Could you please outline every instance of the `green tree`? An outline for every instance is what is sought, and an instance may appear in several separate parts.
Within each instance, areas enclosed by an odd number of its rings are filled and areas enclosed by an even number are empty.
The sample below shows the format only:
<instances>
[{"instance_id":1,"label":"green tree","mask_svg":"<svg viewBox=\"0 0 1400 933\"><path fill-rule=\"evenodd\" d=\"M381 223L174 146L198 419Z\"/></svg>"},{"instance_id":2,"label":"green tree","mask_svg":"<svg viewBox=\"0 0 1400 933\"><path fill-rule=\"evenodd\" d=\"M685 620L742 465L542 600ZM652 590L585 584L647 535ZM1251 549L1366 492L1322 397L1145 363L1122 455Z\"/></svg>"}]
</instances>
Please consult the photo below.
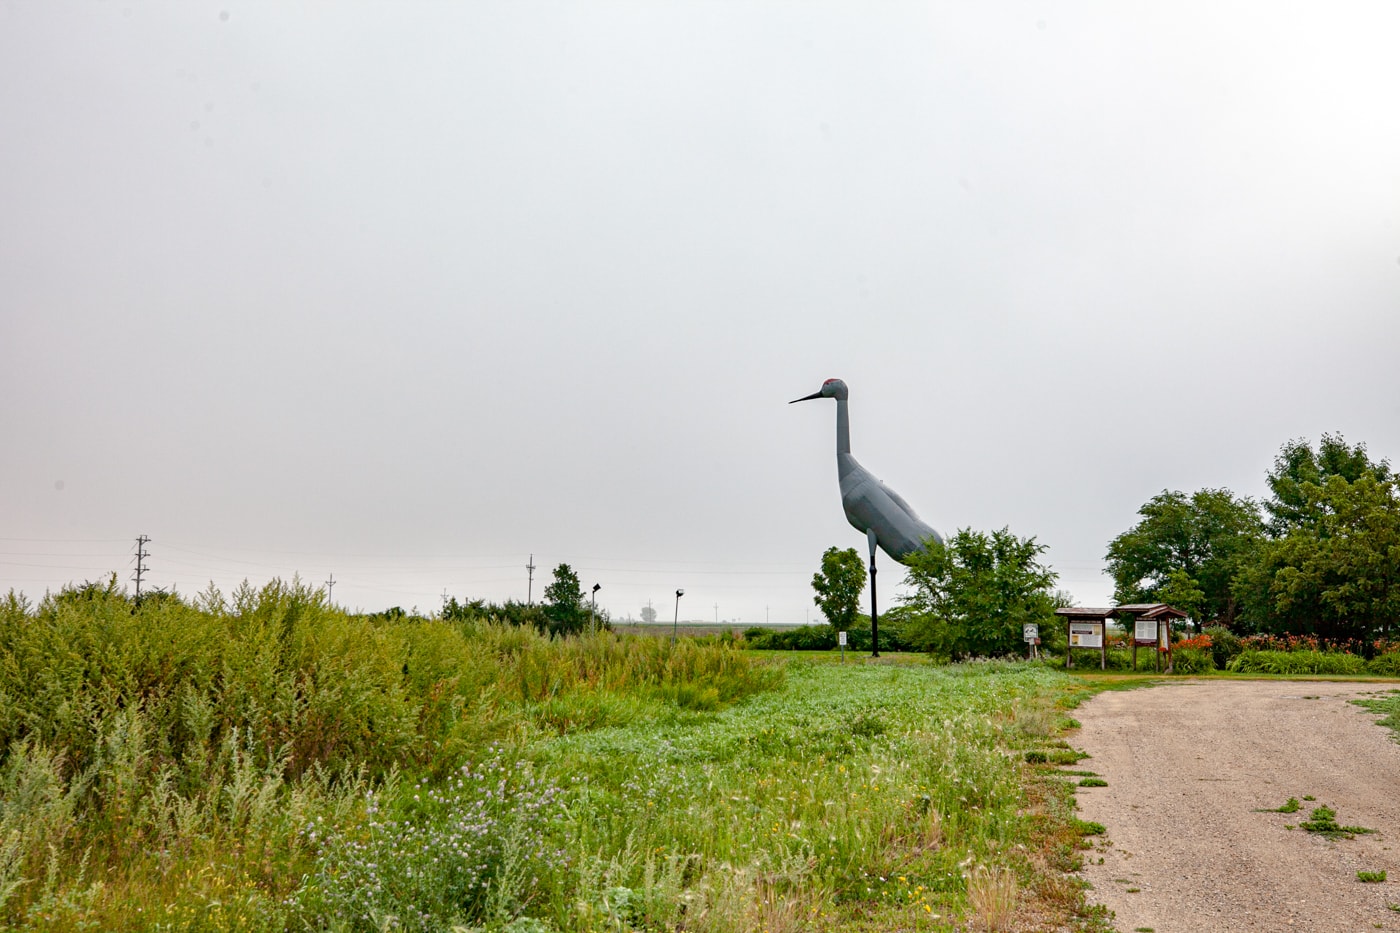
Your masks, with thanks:
<instances>
[{"instance_id":1,"label":"green tree","mask_svg":"<svg viewBox=\"0 0 1400 933\"><path fill-rule=\"evenodd\" d=\"M1038 560L1045 548L1032 538L1020 539L1005 528L988 534L961 528L946 544L931 543L925 551L907 559L909 570L906 582L915 592L904 601L914 610L903 626L902 637L911 645L941 657L958 658L1018 653L1023 649L1022 625L1033 622L1045 629L1054 624L1056 574Z\"/></svg>"},{"instance_id":2,"label":"green tree","mask_svg":"<svg viewBox=\"0 0 1400 933\"><path fill-rule=\"evenodd\" d=\"M578 574L566 563L562 563L555 568L552 581L544 590L544 612L550 632L563 634L578 633L586 627L588 614L584 606L585 600Z\"/></svg>"},{"instance_id":3,"label":"green tree","mask_svg":"<svg viewBox=\"0 0 1400 933\"><path fill-rule=\"evenodd\" d=\"M1324 434L1316 451L1306 439L1294 439L1286 442L1275 459L1273 470L1265 477L1274 498L1264 504L1270 515L1269 531L1276 537L1282 537L1298 526L1317 522L1328 505L1307 486L1324 487L1330 477L1337 476L1352 484L1366 474L1382 483L1394 477L1388 460L1370 461L1364 442L1349 447L1342 434Z\"/></svg>"},{"instance_id":4,"label":"green tree","mask_svg":"<svg viewBox=\"0 0 1400 933\"><path fill-rule=\"evenodd\" d=\"M1115 582L1115 599L1120 603L1169 602L1200 592L1200 600L1194 608L1198 622L1216 620L1229 625L1240 611L1233 583L1238 572L1250 563L1265 531L1258 505L1247 497L1236 497L1227 489L1202 489L1188 496L1179 491L1164 491L1139 508L1140 522L1111 541L1105 558ZM1191 613L1191 607L1177 606Z\"/></svg>"},{"instance_id":5,"label":"green tree","mask_svg":"<svg viewBox=\"0 0 1400 933\"><path fill-rule=\"evenodd\" d=\"M1393 635L1392 623L1400 617L1400 482L1386 470L1384 479L1376 468L1362 471L1352 481L1335 471L1317 481L1305 480L1289 491L1289 507L1297 518L1285 534L1266 542L1254 564L1240 572L1240 589L1249 594L1249 622L1262 631L1317 635L1327 639L1371 639Z\"/></svg>"},{"instance_id":6,"label":"green tree","mask_svg":"<svg viewBox=\"0 0 1400 933\"><path fill-rule=\"evenodd\" d=\"M840 549L833 546L827 549L822 555L820 571L814 574L811 585L817 594L814 601L830 625L837 631L850 630L858 614L860 597L866 583L866 571L863 559L854 548Z\"/></svg>"},{"instance_id":7,"label":"green tree","mask_svg":"<svg viewBox=\"0 0 1400 933\"><path fill-rule=\"evenodd\" d=\"M1156 593L1157 601L1170 605L1187 613L1189 619L1195 623L1198 632L1203 627L1202 608L1205 603L1205 595L1196 582L1186 571L1178 567L1172 569L1166 582L1158 588Z\"/></svg>"}]
</instances>

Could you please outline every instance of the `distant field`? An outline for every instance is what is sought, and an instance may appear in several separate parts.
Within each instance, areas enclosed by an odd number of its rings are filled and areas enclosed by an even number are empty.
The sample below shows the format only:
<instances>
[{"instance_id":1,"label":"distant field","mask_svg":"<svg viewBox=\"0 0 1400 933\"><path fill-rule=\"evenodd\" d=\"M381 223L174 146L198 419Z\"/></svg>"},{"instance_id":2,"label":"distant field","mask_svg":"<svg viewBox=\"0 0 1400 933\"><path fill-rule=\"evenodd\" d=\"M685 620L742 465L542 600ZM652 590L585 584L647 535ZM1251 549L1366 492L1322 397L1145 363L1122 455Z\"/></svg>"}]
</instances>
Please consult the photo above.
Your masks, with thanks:
<instances>
[{"instance_id":1,"label":"distant field","mask_svg":"<svg viewBox=\"0 0 1400 933\"><path fill-rule=\"evenodd\" d=\"M730 632L737 636L747 629L755 627L773 631L783 631L800 628L801 624L765 624L761 623L719 624L704 622L680 622L674 626L682 634L696 636L714 635ZM673 630L673 623L669 622L644 623L640 622L623 622L613 621L612 626L615 631L623 633L661 636L669 636Z\"/></svg>"}]
</instances>

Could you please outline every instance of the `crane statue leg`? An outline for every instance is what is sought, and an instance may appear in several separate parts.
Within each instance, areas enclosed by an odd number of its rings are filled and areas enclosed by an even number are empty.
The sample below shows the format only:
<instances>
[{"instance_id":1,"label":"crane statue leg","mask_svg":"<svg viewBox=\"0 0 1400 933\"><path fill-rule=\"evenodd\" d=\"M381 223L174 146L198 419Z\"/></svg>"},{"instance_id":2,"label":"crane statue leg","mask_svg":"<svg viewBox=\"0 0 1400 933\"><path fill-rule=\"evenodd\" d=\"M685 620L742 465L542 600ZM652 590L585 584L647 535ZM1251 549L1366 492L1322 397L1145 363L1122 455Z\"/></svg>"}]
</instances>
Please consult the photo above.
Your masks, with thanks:
<instances>
[{"instance_id":1,"label":"crane statue leg","mask_svg":"<svg viewBox=\"0 0 1400 933\"><path fill-rule=\"evenodd\" d=\"M872 657L879 657L878 622L876 595L876 561L877 537L874 529L868 529L867 536L870 552L871 619L872 629Z\"/></svg>"}]
</instances>

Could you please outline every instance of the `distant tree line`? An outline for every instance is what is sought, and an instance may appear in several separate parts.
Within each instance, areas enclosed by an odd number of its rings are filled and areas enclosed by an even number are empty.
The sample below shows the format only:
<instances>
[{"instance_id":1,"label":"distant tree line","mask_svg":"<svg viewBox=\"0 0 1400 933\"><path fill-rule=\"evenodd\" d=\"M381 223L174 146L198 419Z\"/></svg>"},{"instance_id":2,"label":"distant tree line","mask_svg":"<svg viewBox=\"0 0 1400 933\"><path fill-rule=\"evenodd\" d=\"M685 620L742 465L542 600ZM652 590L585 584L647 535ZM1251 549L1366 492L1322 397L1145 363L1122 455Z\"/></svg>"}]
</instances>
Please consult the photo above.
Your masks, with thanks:
<instances>
[{"instance_id":1,"label":"distant tree line","mask_svg":"<svg viewBox=\"0 0 1400 933\"><path fill-rule=\"evenodd\" d=\"M555 568L552 581L545 589L542 604L522 603L512 600L500 604L477 600L459 601L454 597L447 597L440 616L447 621L492 620L512 625L529 626L540 632L559 636L585 633L591 625L598 629L612 629L609 617L605 610L594 610L581 585L577 573L565 562Z\"/></svg>"},{"instance_id":2,"label":"distant tree line","mask_svg":"<svg viewBox=\"0 0 1400 933\"><path fill-rule=\"evenodd\" d=\"M1324 434L1316 448L1302 438L1285 442L1265 479L1272 496L1262 504L1224 489L1202 489L1190 495L1166 489L1139 508L1140 521L1111 541L1106 557L1118 602L1167 602L1187 611L1196 622L1225 626L1238 633L1309 635L1328 641L1356 640L1366 644L1396 636L1395 622L1400 619L1400 487L1387 459L1372 460L1363 444L1349 445L1340 434Z\"/></svg>"}]
</instances>

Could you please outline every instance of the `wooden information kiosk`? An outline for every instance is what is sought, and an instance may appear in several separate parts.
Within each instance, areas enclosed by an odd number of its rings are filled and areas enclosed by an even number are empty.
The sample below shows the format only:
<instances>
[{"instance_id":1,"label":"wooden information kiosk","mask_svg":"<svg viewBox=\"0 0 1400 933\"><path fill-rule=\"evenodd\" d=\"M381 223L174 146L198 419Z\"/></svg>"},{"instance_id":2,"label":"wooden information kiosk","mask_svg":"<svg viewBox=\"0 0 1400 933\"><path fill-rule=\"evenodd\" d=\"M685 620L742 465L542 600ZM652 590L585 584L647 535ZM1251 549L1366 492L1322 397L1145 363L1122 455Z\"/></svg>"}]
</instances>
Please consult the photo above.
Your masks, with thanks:
<instances>
[{"instance_id":1,"label":"wooden information kiosk","mask_svg":"<svg viewBox=\"0 0 1400 933\"><path fill-rule=\"evenodd\" d=\"M1116 610L1111 608L1107 609L1077 607L1057 609L1056 614L1066 619L1067 629L1066 668L1073 668L1073 653L1075 649L1097 649L1100 655L1101 669L1106 669L1107 640L1106 633L1106 621Z\"/></svg>"},{"instance_id":2,"label":"wooden information kiosk","mask_svg":"<svg viewBox=\"0 0 1400 933\"><path fill-rule=\"evenodd\" d=\"M1133 617L1132 647L1133 669L1137 671L1137 651L1140 646L1152 648L1154 653L1154 670L1162 673L1162 656L1166 658L1166 673L1172 673L1171 625L1173 621L1183 621L1188 617L1185 612L1165 604L1130 604L1117 607L1121 618Z\"/></svg>"},{"instance_id":3,"label":"wooden information kiosk","mask_svg":"<svg viewBox=\"0 0 1400 933\"><path fill-rule=\"evenodd\" d=\"M1075 649L1098 649L1101 669L1106 669L1107 643L1107 623L1110 618L1121 620L1125 627L1131 627L1130 634L1133 652L1133 669L1137 670L1137 650L1139 646L1150 646L1154 652L1154 670L1161 672L1162 655L1166 655L1166 673L1172 672L1171 645L1171 623L1188 618L1185 612L1165 604L1129 604L1110 608L1077 607L1057 609L1056 614L1064 618L1067 626L1066 668L1073 668L1073 653Z\"/></svg>"}]
</instances>

